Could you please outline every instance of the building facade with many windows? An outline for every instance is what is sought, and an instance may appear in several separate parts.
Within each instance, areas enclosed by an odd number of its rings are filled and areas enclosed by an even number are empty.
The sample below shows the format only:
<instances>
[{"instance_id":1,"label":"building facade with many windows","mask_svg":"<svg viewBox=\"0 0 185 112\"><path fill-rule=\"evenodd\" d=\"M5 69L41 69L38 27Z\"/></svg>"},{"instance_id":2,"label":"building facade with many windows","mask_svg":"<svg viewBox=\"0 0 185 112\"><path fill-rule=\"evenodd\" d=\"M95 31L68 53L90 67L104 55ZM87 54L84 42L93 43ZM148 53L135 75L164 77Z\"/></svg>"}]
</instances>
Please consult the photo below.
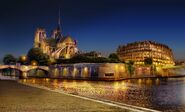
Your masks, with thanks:
<instances>
[{"instance_id":1,"label":"building facade with many windows","mask_svg":"<svg viewBox=\"0 0 185 112\"><path fill-rule=\"evenodd\" d=\"M143 65L146 58L152 58L154 66L155 65L162 65L160 66L167 65L174 65L174 58L172 50L166 45L162 44L152 41L141 41L137 42L129 43L125 45L123 45L118 47L117 50L118 57L119 57L121 61L127 61L131 60L135 62L133 63L136 65Z\"/></svg>"}]
</instances>

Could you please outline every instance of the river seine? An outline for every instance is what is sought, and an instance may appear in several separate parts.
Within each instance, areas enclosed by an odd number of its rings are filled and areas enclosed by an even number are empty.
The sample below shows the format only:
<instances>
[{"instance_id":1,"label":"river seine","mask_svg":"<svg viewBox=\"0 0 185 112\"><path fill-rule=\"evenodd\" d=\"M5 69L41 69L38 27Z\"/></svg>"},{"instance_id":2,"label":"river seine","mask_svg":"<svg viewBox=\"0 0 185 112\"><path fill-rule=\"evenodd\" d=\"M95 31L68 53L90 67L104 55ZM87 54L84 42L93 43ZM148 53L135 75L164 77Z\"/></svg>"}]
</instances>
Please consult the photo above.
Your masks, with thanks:
<instances>
[{"instance_id":1,"label":"river seine","mask_svg":"<svg viewBox=\"0 0 185 112\"><path fill-rule=\"evenodd\" d=\"M45 78L41 79L34 78L30 79L24 79L20 82L43 86L48 88L60 90L67 93L83 96L101 100L108 100L126 104L128 104L157 110L164 111L175 111L173 112L181 111L185 111L185 78L155 78L135 79L119 81L95 81L73 80L51 79Z\"/></svg>"}]
</instances>

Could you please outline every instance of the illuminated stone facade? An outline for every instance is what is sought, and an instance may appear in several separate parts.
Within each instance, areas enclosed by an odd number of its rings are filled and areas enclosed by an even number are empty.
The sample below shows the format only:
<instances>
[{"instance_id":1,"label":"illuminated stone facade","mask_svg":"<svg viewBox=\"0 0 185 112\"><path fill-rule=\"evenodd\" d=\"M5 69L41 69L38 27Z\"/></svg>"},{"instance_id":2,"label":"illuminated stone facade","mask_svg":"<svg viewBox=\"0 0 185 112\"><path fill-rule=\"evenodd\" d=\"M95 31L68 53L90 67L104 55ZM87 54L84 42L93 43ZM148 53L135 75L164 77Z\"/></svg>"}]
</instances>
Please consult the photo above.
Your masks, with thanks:
<instances>
[{"instance_id":1,"label":"illuminated stone facade","mask_svg":"<svg viewBox=\"0 0 185 112\"><path fill-rule=\"evenodd\" d=\"M144 63L144 59L147 58L152 58L153 60L153 64L156 65L174 65L174 59L172 50L166 45L162 44L152 41L140 41L142 42L137 42L126 44L128 45L119 46L117 50L117 53L121 61L127 61L131 60L135 62L133 63L136 65L143 65Z\"/></svg>"},{"instance_id":2,"label":"illuminated stone facade","mask_svg":"<svg viewBox=\"0 0 185 112\"><path fill-rule=\"evenodd\" d=\"M121 63L78 63L76 64L64 64L57 66L50 66L50 73L49 73L51 78L60 78L65 79L63 78L72 79L84 79L101 80L118 80L122 79L129 78L130 75L128 75L127 70L125 64Z\"/></svg>"},{"instance_id":3,"label":"illuminated stone facade","mask_svg":"<svg viewBox=\"0 0 185 112\"><path fill-rule=\"evenodd\" d=\"M47 37L46 32L44 28L37 28L35 32L34 41L34 46L35 48L39 48L42 49L43 53L45 53L49 55L51 57L57 59L61 57L66 58L71 58L74 54L78 52L77 45L76 41L74 40L69 36L63 36L62 32L61 34L60 19L59 20L58 27L52 31L52 33L50 37Z\"/></svg>"}]
</instances>

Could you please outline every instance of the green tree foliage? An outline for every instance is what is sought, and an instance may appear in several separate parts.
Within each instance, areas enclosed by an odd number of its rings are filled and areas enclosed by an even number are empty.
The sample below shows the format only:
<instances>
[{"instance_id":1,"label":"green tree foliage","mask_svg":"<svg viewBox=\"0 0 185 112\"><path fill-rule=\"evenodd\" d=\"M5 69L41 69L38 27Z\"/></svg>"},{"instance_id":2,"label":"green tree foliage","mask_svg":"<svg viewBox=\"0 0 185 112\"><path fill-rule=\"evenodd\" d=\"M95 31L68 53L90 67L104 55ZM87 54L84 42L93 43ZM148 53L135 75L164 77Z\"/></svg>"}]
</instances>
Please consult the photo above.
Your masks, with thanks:
<instances>
[{"instance_id":1,"label":"green tree foliage","mask_svg":"<svg viewBox=\"0 0 185 112\"><path fill-rule=\"evenodd\" d=\"M64 63L104 63L108 62L106 63L110 62L110 60L104 57L92 57L79 54L77 55L76 55L70 59L62 59L62 58L57 60L58 65L59 64Z\"/></svg>"},{"instance_id":2,"label":"green tree foliage","mask_svg":"<svg viewBox=\"0 0 185 112\"><path fill-rule=\"evenodd\" d=\"M115 53L111 53L108 58L113 62L120 62L118 55Z\"/></svg>"},{"instance_id":3,"label":"green tree foliage","mask_svg":"<svg viewBox=\"0 0 185 112\"><path fill-rule=\"evenodd\" d=\"M152 65L153 63L153 62L152 58L148 58L150 57L144 59L144 64L147 65Z\"/></svg>"},{"instance_id":4,"label":"green tree foliage","mask_svg":"<svg viewBox=\"0 0 185 112\"><path fill-rule=\"evenodd\" d=\"M133 67L134 63L134 61L130 60L125 64L127 64L127 68L131 78L131 75L133 75L135 68Z\"/></svg>"},{"instance_id":5,"label":"green tree foliage","mask_svg":"<svg viewBox=\"0 0 185 112\"><path fill-rule=\"evenodd\" d=\"M100 55L95 51L90 51L92 52L88 52L81 55L83 55L87 57L98 57Z\"/></svg>"},{"instance_id":6,"label":"green tree foliage","mask_svg":"<svg viewBox=\"0 0 185 112\"><path fill-rule=\"evenodd\" d=\"M133 60L129 60L127 64L130 65L134 66L132 65L134 65L134 61Z\"/></svg>"},{"instance_id":7,"label":"green tree foliage","mask_svg":"<svg viewBox=\"0 0 185 112\"><path fill-rule=\"evenodd\" d=\"M5 55L5 57L3 58L3 62L5 65L9 65L9 64L13 65L16 64L16 59L13 55L9 54Z\"/></svg>"},{"instance_id":8,"label":"green tree foliage","mask_svg":"<svg viewBox=\"0 0 185 112\"><path fill-rule=\"evenodd\" d=\"M38 60L39 64L40 65L48 65L50 57L49 59L49 56L47 54L41 53L43 54L39 55L39 62Z\"/></svg>"},{"instance_id":9,"label":"green tree foliage","mask_svg":"<svg viewBox=\"0 0 185 112\"><path fill-rule=\"evenodd\" d=\"M151 74L155 74L153 73L156 71L156 67L157 66L153 65L153 59L149 57L144 59L144 64L147 65L151 66Z\"/></svg>"},{"instance_id":10,"label":"green tree foliage","mask_svg":"<svg viewBox=\"0 0 185 112\"><path fill-rule=\"evenodd\" d=\"M34 48L30 49L27 55L27 56L29 60L30 65L32 63L30 62L34 60L37 61L38 64L42 66L43 65L48 65L49 61L49 59L50 59L48 55L43 53L41 49L37 48Z\"/></svg>"}]
</instances>

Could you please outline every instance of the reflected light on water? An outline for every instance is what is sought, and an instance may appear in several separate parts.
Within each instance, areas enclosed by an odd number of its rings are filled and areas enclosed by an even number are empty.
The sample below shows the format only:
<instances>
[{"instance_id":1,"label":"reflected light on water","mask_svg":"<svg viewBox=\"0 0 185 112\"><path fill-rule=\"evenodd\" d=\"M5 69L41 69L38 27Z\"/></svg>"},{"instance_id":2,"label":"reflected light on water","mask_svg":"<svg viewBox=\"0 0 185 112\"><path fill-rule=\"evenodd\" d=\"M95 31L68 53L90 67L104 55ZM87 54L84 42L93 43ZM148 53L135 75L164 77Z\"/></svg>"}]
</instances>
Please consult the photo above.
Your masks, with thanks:
<instances>
[{"instance_id":1,"label":"reflected light on water","mask_svg":"<svg viewBox=\"0 0 185 112\"><path fill-rule=\"evenodd\" d=\"M160 83L160 81L158 77L155 81L156 85L159 85Z\"/></svg>"},{"instance_id":2,"label":"reflected light on water","mask_svg":"<svg viewBox=\"0 0 185 112\"><path fill-rule=\"evenodd\" d=\"M146 82L147 85L150 86L152 85L152 80L151 79L147 79Z\"/></svg>"},{"instance_id":3,"label":"reflected light on water","mask_svg":"<svg viewBox=\"0 0 185 112\"><path fill-rule=\"evenodd\" d=\"M35 84L36 82L35 78L34 80L33 78L32 83Z\"/></svg>"},{"instance_id":4,"label":"reflected light on water","mask_svg":"<svg viewBox=\"0 0 185 112\"><path fill-rule=\"evenodd\" d=\"M72 82L72 86L71 84L72 87L77 87L77 83L74 79Z\"/></svg>"},{"instance_id":5,"label":"reflected light on water","mask_svg":"<svg viewBox=\"0 0 185 112\"><path fill-rule=\"evenodd\" d=\"M48 87L52 89L55 89L60 90L67 93L73 94L77 94L81 96L91 97L97 99L102 99L114 101L121 103L123 103L144 107L157 109L162 111L166 109L171 110L179 108L177 107L185 109L185 95L184 97L185 91L185 78L183 79L179 78L175 79L172 78L168 79L159 79L161 78L153 79L138 79L119 81L108 82L104 81L91 81L71 80L67 80L49 79L47 78L43 80L41 79L23 79L24 84L25 83L34 83L39 85Z\"/></svg>"},{"instance_id":6,"label":"reflected light on water","mask_svg":"<svg viewBox=\"0 0 185 112\"><path fill-rule=\"evenodd\" d=\"M123 90L125 91L127 88L126 84L124 83L126 82L121 81L123 82L114 82L113 85L113 91L115 92L119 92L120 90L124 91Z\"/></svg>"},{"instance_id":7,"label":"reflected light on water","mask_svg":"<svg viewBox=\"0 0 185 112\"><path fill-rule=\"evenodd\" d=\"M48 78L45 79L47 83L48 83L50 79Z\"/></svg>"},{"instance_id":8,"label":"reflected light on water","mask_svg":"<svg viewBox=\"0 0 185 112\"><path fill-rule=\"evenodd\" d=\"M57 79L54 79L53 84L54 88L58 88L58 86L59 84Z\"/></svg>"},{"instance_id":9,"label":"reflected light on water","mask_svg":"<svg viewBox=\"0 0 185 112\"><path fill-rule=\"evenodd\" d=\"M23 82L26 83L28 81L25 79L23 79Z\"/></svg>"},{"instance_id":10,"label":"reflected light on water","mask_svg":"<svg viewBox=\"0 0 185 112\"><path fill-rule=\"evenodd\" d=\"M113 84L113 88L114 92L117 92L118 91L120 87L118 83L119 82L114 82Z\"/></svg>"},{"instance_id":11,"label":"reflected light on water","mask_svg":"<svg viewBox=\"0 0 185 112\"><path fill-rule=\"evenodd\" d=\"M138 84L141 85L142 85L142 79L138 79Z\"/></svg>"},{"instance_id":12,"label":"reflected light on water","mask_svg":"<svg viewBox=\"0 0 185 112\"><path fill-rule=\"evenodd\" d=\"M121 83L121 88L122 90L126 90L127 88L126 83L124 82Z\"/></svg>"}]
</instances>

